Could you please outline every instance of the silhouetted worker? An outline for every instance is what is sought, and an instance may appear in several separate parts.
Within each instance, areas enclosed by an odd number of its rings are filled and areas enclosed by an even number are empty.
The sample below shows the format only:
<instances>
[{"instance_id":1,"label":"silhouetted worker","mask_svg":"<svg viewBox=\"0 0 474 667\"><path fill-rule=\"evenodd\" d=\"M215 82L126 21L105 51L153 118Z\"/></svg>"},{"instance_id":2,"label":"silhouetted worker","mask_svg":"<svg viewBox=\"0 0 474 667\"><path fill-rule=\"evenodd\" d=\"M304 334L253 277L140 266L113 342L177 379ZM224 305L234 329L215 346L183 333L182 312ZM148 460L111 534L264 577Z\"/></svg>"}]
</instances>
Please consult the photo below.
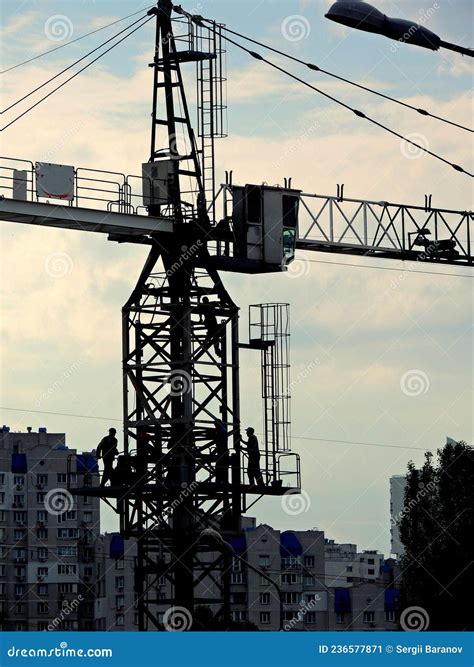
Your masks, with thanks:
<instances>
[{"instance_id":1,"label":"silhouetted worker","mask_svg":"<svg viewBox=\"0 0 474 667\"><path fill-rule=\"evenodd\" d=\"M219 325L212 306L211 305L207 296L202 297L203 311L203 315L201 315L207 330L207 341L209 344L214 344L214 349L217 355L221 355L221 350L219 338Z\"/></svg>"},{"instance_id":2,"label":"silhouetted worker","mask_svg":"<svg viewBox=\"0 0 474 667\"><path fill-rule=\"evenodd\" d=\"M260 467L260 454L258 440L252 427L246 428L246 433L248 438L248 442L241 441L247 451L248 457L248 465L247 472L250 485L255 485L255 483L260 487L264 487L264 483Z\"/></svg>"},{"instance_id":3,"label":"silhouetted worker","mask_svg":"<svg viewBox=\"0 0 474 667\"><path fill-rule=\"evenodd\" d=\"M216 468L215 479L218 484L224 484L228 483L229 456L228 443L228 434L226 429L220 420L215 420L214 438L215 446Z\"/></svg>"},{"instance_id":4,"label":"silhouetted worker","mask_svg":"<svg viewBox=\"0 0 474 667\"><path fill-rule=\"evenodd\" d=\"M118 454L116 432L116 428L109 428L109 435L104 437L99 444L97 448L96 455L97 459L103 458L104 468L100 485L104 487L107 481L111 481L113 470L113 463L115 458Z\"/></svg>"}]
</instances>

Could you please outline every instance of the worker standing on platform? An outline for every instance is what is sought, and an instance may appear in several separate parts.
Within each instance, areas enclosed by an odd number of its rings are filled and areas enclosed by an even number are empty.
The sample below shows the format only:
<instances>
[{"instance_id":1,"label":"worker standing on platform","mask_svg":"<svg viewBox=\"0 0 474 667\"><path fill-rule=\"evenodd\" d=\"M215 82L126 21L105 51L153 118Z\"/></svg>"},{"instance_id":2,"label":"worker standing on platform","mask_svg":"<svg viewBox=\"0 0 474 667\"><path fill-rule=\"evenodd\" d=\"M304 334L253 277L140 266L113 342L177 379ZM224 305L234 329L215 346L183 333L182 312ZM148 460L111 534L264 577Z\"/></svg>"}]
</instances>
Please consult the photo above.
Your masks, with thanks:
<instances>
[{"instance_id":1,"label":"worker standing on platform","mask_svg":"<svg viewBox=\"0 0 474 667\"><path fill-rule=\"evenodd\" d=\"M246 432L248 439L247 443L241 440L242 444L247 451L248 457L248 465L247 472L249 479L249 484L252 486L256 484L261 488L265 486L260 467L260 454L258 440L255 434L255 430L251 427L247 427Z\"/></svg>"},{"instance_id":2,"label":"worker standing on platform","mask_svg":"<svg viewBox=\"0 0 474 667\"><path fill-rule=\"evenodd\" d=\"M219 339L219 325L216 316L207 296L202 297L202 304L203 314L201 317L207 330L207 341L209 345L214 344L215 353L220 356L221 352L220 340Z\"/></svg>"},{"instance_id":3,"label":"worker standing on platform","mask_svg":"<svg viewBox=\"0 0 474 667\"><path fill-rule=\"evenodd\" d=\"M107 481L111 481L113 470L113 463L115 458L118 454L116 432L116 428L109 428L109 435L104 437L99 444L97 448L96 455L97 459L103 458L104 468L100 485L101 487L105 485Z\"/></svg>"}]
</instances>

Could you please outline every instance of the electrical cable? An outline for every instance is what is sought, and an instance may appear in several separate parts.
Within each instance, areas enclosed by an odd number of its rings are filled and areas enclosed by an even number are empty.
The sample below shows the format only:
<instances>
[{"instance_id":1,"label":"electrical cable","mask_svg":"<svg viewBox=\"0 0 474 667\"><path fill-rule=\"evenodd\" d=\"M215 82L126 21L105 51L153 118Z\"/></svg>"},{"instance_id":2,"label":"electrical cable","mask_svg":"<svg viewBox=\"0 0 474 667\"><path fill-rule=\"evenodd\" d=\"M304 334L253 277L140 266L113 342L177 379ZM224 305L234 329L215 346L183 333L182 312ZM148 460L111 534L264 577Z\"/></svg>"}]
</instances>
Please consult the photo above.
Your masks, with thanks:
<instances>
[{"instance_id":1,"label":"electrical cable","mask_svg":"<svg viewBox=\"0 0 474 667\"><path fill-rule=\"evenodd\" d=\"M115 21L108 24L76 38L58 46L48 50L10 67L4 70L0 71L0 75L8 72L38 59L44 56L54 52L94 34L113 26L131 17L148 10L152 7L149 7L132 13Z\"/></svg>"},{"instance_id":2,"label":"electrical cable","mask_svg":"<svg viewBox=\"0 0 474 667\"><path fill-rule=\"evenodd\" d=\"M232 40L228 37L224 37L225 40L240 49L244 51L254 58L265 63L296 81L307 87L355 114L358 117L366 120L411 145L450 166L457 171L465 174L473 178L474 174L469 172L459 165L453 163L423 146L393 130L382 123L367 115L363 112L354 108L311 84L265 58L259 54ZM208 29L217 32L212 27Z\"/></svg>"},{"instance_id":3,"label":"electrical cable","mask_svg":"<svg viewBox=\"0 0 474 667\"><path fill-rule=\"evenodd\" d=\"M155 17L151 16L133 30L120 39L116 44L114 44L87 64L42 98L15 118L2 128L0 128L0 131L3 131L12 125L53 94L89 67L130 36Z\"/></svg>"},{"instance_id":4,"label":"electrical cable","mask_svg":"<svg viewBox=\"0 0 474 667\"><path fill-rule=\"evenodd\" d=\"M421 448L405 446L389 445L381 443L372 443L341 440L300 436L292 435L292 439L318 441L334 443L355 445L379 447L398 449L410 449L420 451L429 451L429 448ZM78 418L93 419L120 422L123 420L117 418L77 414L54 412L49 412L37 410L30 410L15 408L4 406L0 406L0 409L11 411L51 415Z\"/></svg>"},{"instance_id":5,"label":"electrical cable","mask_svg":"<svg viewBox=\"0 0 474 667\"><path fill-rule=\"evenodd\" d=\"M409 269L399 269L392 267L384 267L360 264L336 262L321 260L313 260L305 259L308 263L325 264L330 264L342 266L348 266L358 268L364 268L385 270L394 271L401 273L405 272L413 274L419 274L440 276L457 277L472 279L474 276L464 274L440 272L428 271L413 271ZM305 248L303 252L312 252L306 249Z\"/></svg>"},{"instance_id":6,"label":"electrical cable","mask_svg":"<svg viewBox=\"0 0 474 667\"><path fill-rule=\"evenodd\" d=\"M324 69L312 63L308 63L285 52L242 34L235 31L225 26L221 26L223 30L239 37L294 61L305 66L314 71L320 72L348 84L415 111L420 114L435 119L474 134L474 130L458 123L432 113L428 111L405 102L358 83L346 78ZM202 19L209 24L213 22L207 19Z\"/></svg>"},{"instance_id":7,"label":"electrical cable","mask_svg":"<svg viewBox=\"0 0 474 667\"><path fill-rule=\"evenodd\" d=\"M116 39L120 35L128 30L141 21L146 17L142 17L135 21L108 39L62 70L14 102L0 112L0 114L5 113L41 89L78 64L110 42Z\"/></svg>"}]
</instances>

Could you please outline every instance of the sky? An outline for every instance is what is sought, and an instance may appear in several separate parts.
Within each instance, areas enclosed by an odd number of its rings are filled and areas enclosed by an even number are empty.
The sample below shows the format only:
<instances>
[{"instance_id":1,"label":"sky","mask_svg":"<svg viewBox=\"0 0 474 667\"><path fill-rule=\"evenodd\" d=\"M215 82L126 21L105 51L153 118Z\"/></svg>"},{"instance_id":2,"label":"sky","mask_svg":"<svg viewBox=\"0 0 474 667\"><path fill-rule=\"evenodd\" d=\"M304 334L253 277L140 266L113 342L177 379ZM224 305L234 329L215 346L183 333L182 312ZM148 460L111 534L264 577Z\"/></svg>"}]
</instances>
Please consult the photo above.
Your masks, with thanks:
<instances>
[{"instance_id":1,"label":"sky","mask_svg":"<svg viewBox=\"0 0 474 667\"><path fill-rule=\"evenodd\" d=\"M467 269L426 265L410 272L401 262L300 253L295 270L276 276L222 276L241 313L242 338L246 336L248 304L273 301L290 303L292 340L292 449L301 455L304 494L297 512L290 512L275 498L264 499L251 510L258 520L282 529L319 528L328 538L389 553L389 477L404 472L409 459L421 465L425 451L443 446L447 436L472 443L472 286ZM0 420L15 430L46 425L49 431L66 432L69 447L87 451L95 447L110 425L121 426L121 364L120 311L140 272L147 250L108 242L104 236L2 223L1 318ZM229 44L227 58L228 138L217 141L217 178L232 168L235 183L255 182L282 183L285 176L307 193L334 194L338 183L345 183L345 196L422 205L426 194L432 194L434 206L464 210L472 209L470 179L427 155L411 155L399 140L279 74ZM431 52L339 26L323 18L330 2L307 0L199 0L182 6L305 60L464 125L472 125L472 77L469 59L448 51ZM152 22L2 134L2 155L135 174L148 158L150 125ZM135 1L86 0L74 2L5 0L1 5L2 70L150 5ZM472 147L468 134L290 62L291 71L405 135L415 135L422 144L472 171ZM451 42L472 47L472 3L462 0L393 2L378 0L377 7L392 16L415 19ZM2 75L2 109L115 33L115 26ZM255 358L242 358L242 421L261 430L261 412L254 375ZM26 101L0 117L2 126L27 107ZM104 511L102 529L116 529L115 517ZM192 65L184 76L194 93ZM39 413L90 415L93 419Z\"/></svg>"}]
</instances>

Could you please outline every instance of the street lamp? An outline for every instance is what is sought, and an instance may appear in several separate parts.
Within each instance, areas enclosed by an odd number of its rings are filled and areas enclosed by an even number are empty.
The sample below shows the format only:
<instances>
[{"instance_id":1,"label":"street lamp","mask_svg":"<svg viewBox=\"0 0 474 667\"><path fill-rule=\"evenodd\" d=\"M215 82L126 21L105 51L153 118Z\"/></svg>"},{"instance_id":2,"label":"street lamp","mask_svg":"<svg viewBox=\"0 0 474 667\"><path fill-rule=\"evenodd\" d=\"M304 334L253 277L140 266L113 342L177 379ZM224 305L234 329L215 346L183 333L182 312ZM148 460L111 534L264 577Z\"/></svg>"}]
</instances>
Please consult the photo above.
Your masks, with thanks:
<instances>
[{"instance_id":1,"label":"street lamp","mask_svg":"<svg viewBox=\"0 0 474 667\"><path fill-rule=\"evenodd\" d=\"M391 39L419 46L436 51L441 47L472 57L474 53L473 49L463 47L443 41L437 34L414 22L402 19L390 18L369 4L358 0L337 0L330 8L325 16L333 21L352 28L382 35Z\"/></svg>"}]
</instances>

